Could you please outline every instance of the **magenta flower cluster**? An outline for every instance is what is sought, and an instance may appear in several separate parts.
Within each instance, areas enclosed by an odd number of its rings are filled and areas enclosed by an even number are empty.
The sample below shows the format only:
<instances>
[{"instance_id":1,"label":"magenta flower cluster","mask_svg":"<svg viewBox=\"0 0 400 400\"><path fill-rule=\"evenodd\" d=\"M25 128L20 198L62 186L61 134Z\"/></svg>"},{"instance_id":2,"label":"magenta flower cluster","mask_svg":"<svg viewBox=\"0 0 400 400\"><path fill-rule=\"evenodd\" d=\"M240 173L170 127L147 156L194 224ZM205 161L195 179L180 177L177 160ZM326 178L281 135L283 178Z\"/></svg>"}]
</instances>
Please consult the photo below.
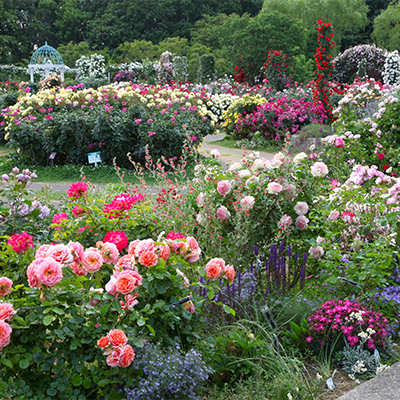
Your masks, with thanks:
<instances>
[{"instance_id":1,"label":"magenta flower cluster","mask_svg":"<svg viewBox=\"0 0 400 400\"><path fill-rule=\"evenodd\" d=\"M387 320L382 314L372 310L368 310L360 304L349 301L338 300L334 301L328 301L318 308L307 320L309 324L309 335L306 340L310 342L315 339L321 341L321 347L324 345L323 340L334 339L343 334L346 338L350 346L367 341L369 349L375 349L376 345L385 346L385 338L387 334L388 324Z\"/></svg>"}]
</instances>

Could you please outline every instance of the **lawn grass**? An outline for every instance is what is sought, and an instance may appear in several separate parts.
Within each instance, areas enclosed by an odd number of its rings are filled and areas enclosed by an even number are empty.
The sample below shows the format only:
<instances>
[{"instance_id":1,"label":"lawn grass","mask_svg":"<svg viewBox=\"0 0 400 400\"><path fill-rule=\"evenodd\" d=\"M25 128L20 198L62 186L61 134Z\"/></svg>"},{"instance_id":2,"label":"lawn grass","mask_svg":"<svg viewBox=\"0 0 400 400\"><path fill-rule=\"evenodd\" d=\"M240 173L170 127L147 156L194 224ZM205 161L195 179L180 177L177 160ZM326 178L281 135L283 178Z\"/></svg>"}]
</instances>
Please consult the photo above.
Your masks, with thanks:
<instances>
[{"instance_id":1,"label":"lawn grass","mask_svg":"<svg viewBox=\"0 0 400 400\"><path fill-rule=\"evenodd\" d=\"M275 153L281 150L282 146L280 145L276 145L270 144L266 142L258 140L257 141L251 140L234 140L231 136L227 136L221 140L207 142L207 144L213 144L224 147L236 149L240 149L244 147L248 150L268 152L269 153Z\"/></svg>"}]
</instances>

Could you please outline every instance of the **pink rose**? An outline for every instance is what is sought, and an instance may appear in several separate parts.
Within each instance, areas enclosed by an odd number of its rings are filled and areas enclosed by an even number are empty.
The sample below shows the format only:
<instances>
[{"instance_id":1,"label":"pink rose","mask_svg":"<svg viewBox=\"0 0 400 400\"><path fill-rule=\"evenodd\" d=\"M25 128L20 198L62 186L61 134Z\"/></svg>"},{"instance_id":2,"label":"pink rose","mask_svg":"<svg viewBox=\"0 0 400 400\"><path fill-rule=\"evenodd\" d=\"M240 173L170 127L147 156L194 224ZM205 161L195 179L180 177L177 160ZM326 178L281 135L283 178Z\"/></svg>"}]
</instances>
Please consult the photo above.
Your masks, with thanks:
<instances>
[{"instance_id":1,"label":"pink rose","mask_svg":"<svg viewBox=\"0 0 400 400\"><path fill-rule=\"evenodd\" d=\"M119 293L126 294L130 293L136 289L136 288L142 284L142 276L135 271L127 270L122 272L118 275L118 276L115 283L116 288Z\"/></svg>"},{"instance_id":2,"label":"pink rose","mask_svg":"<svg viewBox=\"0 0 400 400\"><path fill-rule=\"evenodd\" d=\"M283 189L281 185L279 183L275 182L271 182L267 185L267 189L268 193L273 194L279 194Z\"/></svg>"},{"instance_id":3,"label":"pink rose","mask_svg":"<svg viewBox=\"0 0 400 400\"><path fill-rule=\"evenodd\" d=\"M139 263L144 266L147 267L151 267L157 265L158 261L158 257L156 253L153 251L142 252L138 259Z\"/></svg>"},{"instance_id":4,"label":"pink rose","mask_svg":"<svg viewBox=\"0 0 400 400\"><path fill-rule=\"evenodd\" d=\"M328 220L332 221L336 221L339 217L340 216L340 212L336 210L332 211L328 217Z\"/></svg>"},{"instance_id":5,"label":"pink rose","mask_svg":"<svg viewBox=\"0 0 400 400\"><path fill-rule=\"evenodd\" d=\"M105 286L105 290L109 293L114 296L117 296L118 293L116 284L117 280L114 276L111 276L109 281Z\"/></svg>"},{"instance_id":6,"label":"pink rose","mask_svg":"<svg viewBox=\"0 0 400 400\"><path fill-rule=\"evenodd\" d=\"M94 273L100 270L100 269L103 264L103 258L100 252L96 249L87 249L84 253L84 255L82 261L82 265L85 270L90 273Z\"/></svg>"},{"instance_id":7,"label":"pink rose","mask_svg":"<svg viewBox=\"0 0 400 400\"><path fill-rule=\"evenodd\" d=\"M6 321L10 321L13 315L14 315L18 312L14 310L12 305L8 303L0 303L0 320Z\"/></svg>"},{"instance_id":8,"label":"pink rose","mask_svg":"<svg viewBox=\"0 0 400 400\"><path fill-rule=\"evenodd\" d=\"M70 241L67 245L71 252L74 258L73 260L75 263L80 264L82 260L84 253L84 249L82 245L78 242L74 242Z\"/></svg>"},{"instance_id":9,"label":"pink rose","mask_svg":"<svg viewBox=\"0 0 400 400\"><path fill-rule=\"evenodd\" d=\"M248 211L249 210L254 207L255 202L255 198L252 196L245 196L244 198L240 200L241 206L242 206L244 210Z\"/></svg>"},{"instance_id":10,"label":"pink rose","mask_svg":"<svg viewBox=\"0 0 400 400\"><path fill-rule=\"evenodd\" d=\"M328 168L325 163L321 162L317 162L312 166L311 167L311 172L312 176L319 178L319 177L323 177L327 175L329 171Z\"/></svg>"},{"instance_id":11,"label":"pink rose","mask_svg":"<svg viewBox=\"0 0 400 400\"><path fill-rule=\"evenodd\" d=\"M292 218L286 214L282 216L280 220L279 220L277 225L279 229L285 230L288 229L292 222Z\"/></svg>"},{"instance_id":12,"label":"pink rose","mask_svg":"<svg viewBox=\"0 0 400 400\"><path fill-rule=\"evenodd\" d=\"M4 296L11 292L11 288L13 283L12 280L6 277L0 277L0 296Z\"/></svg>"},{"instance_id":13,"label":"pink rose","mask_svg":"<svg viewBox=\"0 0 400 400\"><path fill-rule=\"evenodd\" d=\"M201 249L200 248L196 248L198 249L193 250L189 253L184 256L184 259L189 263L194 263L198 261L201 253Z\"/></svg>"},{"instance_id":14,"label":"pink rose","mask_svg":"<svg viewBox=\"0 0 400 400\"><path fill-rule=\"evenodd\" d=\"M62 269L60 264L51 258L45 258L40 260L40 262L36 268L36 275L39 281L47 286L53 287L62 280Z\"/></svg>"},{"instance_id":15,"label":"pink rose","mask_svg":"<svg viewBox=\"0 0 400 400\"><path fill-rule=\"evenodd\" d=\"M315 247L317 248L310 247L309 252L310 256L314 258L320 258L323 254L324 256L324 251L322 247L320 246Z\"/></svg>"},{"instance_id":16,"label":"pink rose","mask_svg":"<svg viewBox=\"0 0 400 400\"><path fill-rule=\"evenodd\" d=\"M216 149L212 149L214 150L210 150L212 151L210 152L212 156L214 156L217 160L220 156L220 152Z\"/></svg>"},{"instance_id":17,"label":"pink rose","mask_svg":"<svg viewBox=\"0 0 400 400\"><path fill-rule=\"evenodd\" d=\"M295 225L299 227L301 231L305 230L308 226L309 219L304 216L305 215L300 215L296 220Z\"/></svg>"},{"instance_id":18,"label":"pink rose","mask_svg":"<svg viewBox=\"0 0 400 400\"><path fill-rule=\"evenodd\" d=\"M127 368L133 361L135 357L135 354L133 349L130 345L126 345L123 349L123 353L119 361L119 366L123 368Z\"/></svg>"},{"instance_id":19,"label":"pink rose","mask_svg":"<svg viewBox=\"0 0 400 400\"><path fill-rule=\"evenodd\" d=\"M159 257L163 259L166 262L170 256L170 251L171 253L170 247L167 245L163 245L165 246L160 246L159 251Z\"/></svg>"},{"instance_id":20,"label":"pink rose","mask_svg":"<svg viewBox=\"0 0 400 400\"><path fill-rule=\"evenodd\" d=\"M199 245L197 241L194 237L190 237L190 236L186 238L187 243L189 246L191 250L197 250L199 247Z\"/></svg>"},{"instance_id":21,"label":"pink rose","mask_svg":"<svg viewBox=\"0 0 400 400\"><path fill-rule=\"evenodd\" d=\"M10 343L10 338L12 331L12 330L11 326L7 323L3 321L0 320L0 351L7 345Z\"/></svg>"},{"instance_id":22,"label":"pink rose","mask_svg":"<svg viewBox=\"0 0 400 400\"><path fill-rule=\"evenodd\" d=\"M233 282L235 277L235 270L233 266L231 265L226 265L224 269L224 275L225 279L229 280L229 281Z\"/></svg>"},{"instance_id":23,"label":"pink rose","mask_svg":"<svg viewBox=\"0 0 400 400\"><path fill-rule=\"evenodd\" d=\"M74 257L69 247L65 245L61 244L57 244L52 246L48 248L47 253L47 257L51 257L52 258L57 262L63 264L68 264L74 261Z\"/></svg>"},{"instance_id":24,"label":"pink rose","mask_svg":"<svg viewBox=\"0 0 400 400\"><path fill-rule=\"evenodd\" d=\"M142 253L149 252L154 252L155 248L155 244L153 240L151 239L145 239L147 240L142 240L138 243L137 244L134 251L135 254L138 258Z\"/></svg>"},{"instance_id":25,"label":"pink rose","mask_svg":"<svg viewBox=\"0 0 400 400\"><path fill-rule=\"evenodd\" d=\"M204 195L205 194L201 193L197 196L196 201L197 205L200 207L204 205Z\"/></svg>"},{"instance_id":26,"label":"pink rose","mask_svg":"<svg viewBox=\"0 0 400 400\"><path fill-rule=\"evenodd\" d=\"M101 247L100 255L101 254L102 255L104 264L105 263L112 264L116 264L119 258L119 252L116 245L113 243L105 242Z\"/></svg>"},{"instance_id":27,"label":"pink rose","mask_svg":"<svg viewBox=\"0 0 400 400\"><path fill-rule=\"evenodd\" d=\"M227 208L224 206L220 206L217 210L216 215L217 213L217 216L220 220L225 221L230 218L231 215Z\"/></svg>"},{"instance_id":28,"label":"pink rose","mask_svg":"<svg viewBox=\"0 0 400 400\"><path fill-rule=\"evenodd\" d=\"M78 276L86 276L88 272L83 268L81 263L72 262L70 265L71 268L74 273Z\"/></svg>"},{"instance_id":29,"label":"pink rose","mask_svg":"<svg viewBox=\"0 0 400 400\"><path fill-rule=\"evenodd\" d=\"M119 366L119 363L124 351L123 348L124 347L115 347L112 351L112 353L107 357L106 362L110 367L114 367Z\"/></svg>"},{"instance_id":30,"label":"pink rose","mask_svg":"<svg viewBox=\"0 0 400 400\"><path fill-rule=\"evenodd\" d=\"M309 208L306 202L298 202L294 207L295 212L299 215L306 215L309 210Z\"/></svg>"},{"instance_id":31,"label":"pink rose","mask_svg":"<svg viewBox=\"0 0 400 400\"><path fill-rule=\"evenodd\" d=\"M47 250L51 247L53 246L46 244L44 245L42 245L37 249L35 257L36 259L43 258L47 257Z\"/></svg>"},{"instance_id":32,"label":"pink rose","mask_svg":"<svg viewBox=\"0 0 400 400\"><path fill-rule=\"evenodd\" d=\"M217 191L220 195L225 196L231 191L232 187L231 183L227 180L222 180L218 182L217 187Z\"/></svg>"},{"instance_id":33,"label":"pink rose","mask_svg":"<svg viewBox=\"0 0 400 400\"><path fill-rule=\"evenodd\" d=\"M336 138L335 139L335 144L337 148L340 148L345 146L345 143L343 139L338 137Z\"/></svg>"}]
</instances>

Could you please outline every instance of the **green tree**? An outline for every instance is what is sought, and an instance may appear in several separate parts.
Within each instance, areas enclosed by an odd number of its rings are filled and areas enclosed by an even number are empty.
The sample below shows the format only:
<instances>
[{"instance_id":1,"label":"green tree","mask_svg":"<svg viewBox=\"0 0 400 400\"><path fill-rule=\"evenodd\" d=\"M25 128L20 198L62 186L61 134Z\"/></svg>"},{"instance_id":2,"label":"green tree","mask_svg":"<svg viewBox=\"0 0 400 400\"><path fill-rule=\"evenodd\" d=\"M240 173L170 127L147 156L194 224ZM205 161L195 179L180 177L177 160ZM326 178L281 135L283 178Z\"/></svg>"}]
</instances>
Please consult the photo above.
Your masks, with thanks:
<instances>
[{"instance_id":1,"label":"green tree","mask_svg":"<svg viewBox=\"0 0 400 400\"><path fill-rule=\"evenodd\" d=\"M148 60L154 61L159 58L159 50L158 45L154 45L151 41L141 40L135 40L132 42L125 42L119 45L114 51L112 56L112 60L117 63L130 62L141 62L145 59L150 59Z\"/></svg>"},{"instance_id":2,"label":"green tree","mask_svg":"<svg viewBox=\"0 0 400 400\"><path fill-rule=\"evenodd\" d=\"M75 68L75 62L83 55L88 56L95 51L90 49L88 42L81 42L75 45L72 41L65 45L61 44L57 49L63 58L64 64L72 68Z\"/></svg>"},{"instance_id":3,"label":"green tree","mask_svg":"<svg viewBox=\"0 0 400 400\"><path fill-rule=\"evenodd\" d=\"M178 56L187 56L187 54L189 47L188 41L186 38L172 37L171 37L164 40L158 44L158 48L160 55L165 51L168 51Z\"/></svg>"},{"instance_id":4,"label":"green tree","mask_svg":"<svg viewBox=\"0 0 400 400\"><path fill-rule=\"evenodd\" d=\"M188 68L189 80L193 82L197 77L197 72L199 68L200 64L200 57L203 55L209 55L212 53L210 49L204 45L199 43L195 43L189 47L187 54L188 62Z\"/></svg>"},{"instance_id":5,"label":"green tree","mask_svg":"<svg viewBox=\"0 0 400 400\"><path fill-rule=\"evenodd\" d=\"M366 4L366 0L288 0L284 1L280 0L264 0L263 11L278 11L293 18L299 19L303 20L305 26L309 32L315 33L315 28L319 18L326 22L332 23L335 30L335 40L338 46L345 31L355 32L360 30L366 26L368 22L367 15L369 9Z\"/></svg>"},{"instance_id":6,"label":"green tree","mask_svg":"<svg viewBox=\"0 0 400 400\"><path fill-rule=\"evenodd\" d=\"M374 27L372 35L372 38L376 44L380 47L386 48L390 51L399 50L400 48L400 3L391 3L388 7L377 16L374 21Z\"/></svg>"}]
</instances>

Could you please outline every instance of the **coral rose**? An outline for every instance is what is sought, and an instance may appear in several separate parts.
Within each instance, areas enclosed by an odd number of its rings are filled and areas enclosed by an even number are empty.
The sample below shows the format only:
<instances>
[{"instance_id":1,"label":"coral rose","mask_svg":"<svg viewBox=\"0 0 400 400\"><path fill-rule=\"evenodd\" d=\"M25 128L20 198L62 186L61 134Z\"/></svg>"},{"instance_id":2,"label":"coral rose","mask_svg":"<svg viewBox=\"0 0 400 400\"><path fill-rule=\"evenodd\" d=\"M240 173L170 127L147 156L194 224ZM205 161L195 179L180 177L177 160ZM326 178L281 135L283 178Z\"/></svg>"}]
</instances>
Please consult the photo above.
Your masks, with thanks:
<instances>
[{"instance_id":1,"label":"coral rose","mask_svg":"<svg viewBox=\"0 0 400 400\"><path fill-rule=\"evenodd\" d=\"M140 264L146 267L151 267L157 265L158 261L158 256L152 251L147 251L149 252L145 252L140 255L138 260Z\"/></svg>"},{"instance_id":2,"label":"coral rose","mask_svg":"<svg viewBox=\"0 0 400 400\"><path fill-rule=\"evenodd\" d=\"M119 363L124 351L123 352L123 347L118 347L114 348L111 354L107 357L106 362L110 367L114 367L119 366Z\"/></svg>"},{"instance_id":3,"label":"coral rose","mask_svg":"<svg viewBox=\"0 0 400 400\"><path fill-rule=\"evenodd\" d=\"M219 258L214 258L209 261L206 265L206 274L208 278L213 279L217 278L220 276L223 271L225 266L225 262L223 259Z\"/></svg>"},{"instance_id":4,"label":"coral rose","mask_svg":"<svg viewBox=\"0 0 400 400\"><path fill-rule=\"evenodd\" d=\"M119 366L125 368L127 368L133 361L135 357L135 354L133 349L130 345L126 345L123 350L123 354L119 361Z\"/></svg>"},{"instance_id":5,"label":"coral rose","mask_svg":"<svg viewBox=\"0 0 400 400\"><path fill-rule=\"evenodd\" d=\"M53 287L62 280L62 269L59 263L57 263L54 259L50 258L45 258L40 260L40 262L36 268L36 275L39 281L47 286Z\"/></svg>"},{"instance_id":6,"label":"coral rose","mask_svg":"<svg viewBox=\"0 0 400 400\"><path fill-rule=\"evenodd\" d=\"M149 252L154 252L155 248L155 244L153 240L151 239L147 239L145 240L141 240L136 246L135 250L135 254L138 258L142 253Z\"/></svg>"},{"instance_id":7,"label":"coral rose","mask_svg":"<svg viewBox=\"0 0 400 400\"><path fill-rule=\"evenodd\" d=\"M142 279L141 275L134 271L127 270L120 273L116 279L115 285L117 291L123 294L127 294L132 292L133 291L139 286L142 284Z\"/></svg>"},{"instance_id":8,"label":"coral rose","mask_svg":"<svg viewBox=\"0 0 400 400\"><path fill-rule=\"evenodd\" d=\"M10 338L12 331L12 330L11 326L7 323L3 321L0 320L0 351L7 345L10 343Z\"/></svg>"},{"instance_id":9,"label":"coral rose","mask_svg":"<svg viewBox=\"0 0 400 400\"><path fill-rule=\"evenodd\" d=\"M6 321L10 321L13 315L15 315L17 311L13 309L13 306L9 303L0 303L0 320Z\"/></svg>"},{"instance_id":10,"label":"coral rose","mask_svg":"<svg viewBox=\"0 0 400 400\"><path fill-rule=\"evenodd\" d=\"M224 269L224 275L225 279L229 280L229 281L233 282L235 277L235 270L233 266L231 265L226 265Z\"/></svg>"},{"instance_id":11,"label":"coral rose","mask_svg":"<svg viewBox=\"0 0 400 400\"><path fill-rule=\"evenodd\" d=\"M111 329L107 335L107 338L110 342L113 347L123 346L126 345L126 344L128 340L125 334L122 330L116 329Z\"/></svg>"},{"instance_id":12,"label":"coral rose","mask_svg":"<svg viewBox=\"0 0 400 400\"><path fill-rule=\"evenodd\" d=\"M110 343L107 337L105 336L103 337L101 337L97 342L97 344L100 348L105 349Z\"/></svg>"},{"instance_id":13,"label":"coral rose","mask_svg":"<svg viewBox=\"0 0 400 400\"><path fill-rule=\"evenodd\" d=\"M159 257L163 259L166 262L168 260L171 251L169 246L167 245L163 245L165 246L160 246L159 251Z\"/></svg>"}]
</instances>

